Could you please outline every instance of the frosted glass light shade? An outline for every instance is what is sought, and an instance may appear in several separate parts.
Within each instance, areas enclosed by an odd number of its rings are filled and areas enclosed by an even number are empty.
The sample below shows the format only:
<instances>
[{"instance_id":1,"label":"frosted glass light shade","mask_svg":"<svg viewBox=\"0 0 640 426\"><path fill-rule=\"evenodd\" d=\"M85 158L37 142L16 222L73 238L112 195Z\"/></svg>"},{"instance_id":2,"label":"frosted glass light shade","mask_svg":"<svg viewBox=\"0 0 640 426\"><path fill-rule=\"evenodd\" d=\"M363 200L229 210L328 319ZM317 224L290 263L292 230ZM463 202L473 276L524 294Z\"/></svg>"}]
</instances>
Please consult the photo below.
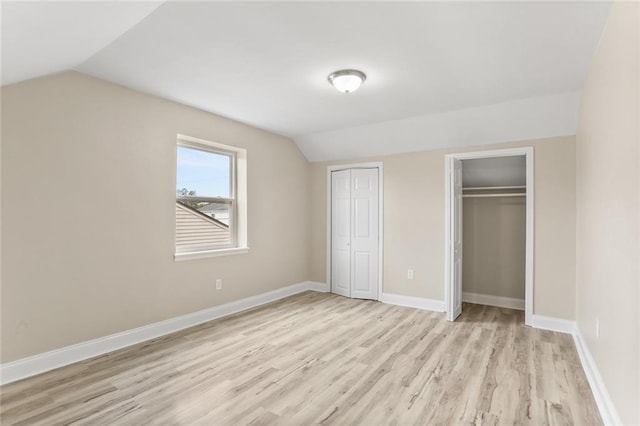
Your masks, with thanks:
<instances>
[{"instance_id":1,"label":"frosted glass light shade","mask_svg":"<svg viewBox=\"0 0 640 426\"><path fill-rule=\"evenodd\" d=\"M341 70L333 73L328 76L328 79L337 90L343 93L349 93L354 91L359 88L362 83L366 80L365 74L360 71L356 70Z\"/></svg>"}]
</instances>

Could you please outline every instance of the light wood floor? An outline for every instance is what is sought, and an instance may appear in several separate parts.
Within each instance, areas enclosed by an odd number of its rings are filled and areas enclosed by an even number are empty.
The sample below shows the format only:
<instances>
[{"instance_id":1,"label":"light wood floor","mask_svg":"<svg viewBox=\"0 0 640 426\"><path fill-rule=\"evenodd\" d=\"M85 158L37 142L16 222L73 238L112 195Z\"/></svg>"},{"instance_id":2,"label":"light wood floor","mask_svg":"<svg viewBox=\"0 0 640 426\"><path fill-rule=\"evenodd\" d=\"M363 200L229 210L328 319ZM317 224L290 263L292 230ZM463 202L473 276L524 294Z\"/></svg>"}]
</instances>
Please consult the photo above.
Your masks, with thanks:
<instances>
[{"instance_id":1,"label":"light wood floor","mask_svg":"<svg viewBox=\"0 0 640 426\"><path fill-rule=\"evenodd\" d=\"M307 292L241 314L214 321L181 332L5 386L1 388L1 424L84 424L91 425L196 424L211 425L276 424L295 425L318 424L408 425L465 424L532 424L583 425L602 424L570 335L525 328L522 312L465 303L463 315L454 323L447 322L442 314L313 292Z\"/></svg>"}]
</instances>

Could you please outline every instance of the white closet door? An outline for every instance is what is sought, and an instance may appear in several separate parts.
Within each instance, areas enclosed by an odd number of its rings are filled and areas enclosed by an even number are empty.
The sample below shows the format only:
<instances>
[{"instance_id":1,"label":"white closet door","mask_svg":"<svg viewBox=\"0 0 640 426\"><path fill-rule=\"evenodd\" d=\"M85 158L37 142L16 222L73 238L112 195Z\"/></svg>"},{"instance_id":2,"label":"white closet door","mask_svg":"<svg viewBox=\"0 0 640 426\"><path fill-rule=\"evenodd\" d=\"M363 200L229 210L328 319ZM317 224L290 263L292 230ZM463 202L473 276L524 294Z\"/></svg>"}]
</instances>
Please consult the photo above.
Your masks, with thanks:
<instances>
[{"instance_id":1,"label":"white closet door","mask_svg":"<svg viewBox=\"0 0 640 426\"><path fill-rule=\"evenodd\" d=\"M351 242L351 297L378 300L378 258L379 243L378 238L379 223L378 212L378 168L374 169L351 169L351 209L352 213Z\"/></svg>"},{"instance_id":2,"label":"white closet door","mask_svg":"<svg viewBox=\"0 0 640 426\"><path fill-rule=\"evenodd\" d=\"M351 298L351 243L350 239L351 233L351 170L343 170L331 172L331 200L332 204L331 213L331 239L332 243L331 252L331 292Z\"/></svg>"},{"instance_id":3,"label":"white closet door","mask_svg":"<svg viewBox=\"0 0 640 426\"><path fill-rule=\"evenodd\" d=\"M447 318L450 322L454 320L462 313L462 235L463 231L462 226L462 161L458 159L453 159L452 168L453 175L451 204L453 222L451 239L450 243L452 256L451 269L450 273L453 278L453 284L449 298L449 305L447 311Z\"/></svg>"},{"instance_id":4,"label":"white closet door","mask_svg":"<svg viewBox=\"0 0 640 426\"><path fill-rule=\"evenodd\" d=\"M348 297L378 300L379 260L379 221L378 168L371 169L354 169L331 172L331 292Z\"/></svg>"}]
</instances>

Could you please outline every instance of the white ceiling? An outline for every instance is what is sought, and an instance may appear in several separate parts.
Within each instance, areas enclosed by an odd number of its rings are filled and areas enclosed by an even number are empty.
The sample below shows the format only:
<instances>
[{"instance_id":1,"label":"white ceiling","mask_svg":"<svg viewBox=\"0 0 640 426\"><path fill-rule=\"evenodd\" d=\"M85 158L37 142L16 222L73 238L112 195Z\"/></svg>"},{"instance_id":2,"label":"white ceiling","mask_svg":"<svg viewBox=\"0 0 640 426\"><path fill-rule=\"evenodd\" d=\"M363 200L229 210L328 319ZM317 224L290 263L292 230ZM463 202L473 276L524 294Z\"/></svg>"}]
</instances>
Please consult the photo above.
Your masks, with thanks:
<instances>
[{"instance_id":1,"label":"white ceiling","mask_svg":"<svg viewBox=\"0 0 640 426\"><path fill-rule=\"evenodd\" d=\"M32 2L2 1L1 6L2 17L1 22L2 57L1 81L4 85L73 68L103 48L136 24L159 6L161 2Z\"/></svg>"},{"instance_id":2,"label":"white ceiling","mask_svg":"<svg viewBox=\"0 0 640 426\"><path fill-rule=\"evenodd\" d=\"M459 110L470 111L477 121L486 113L483 106L501 104L506 111L513 101L531 98L548 100L547 104L558 110L562 125L538 132L547 135L560 126L565 134L575 133L573 103L564 102L560 108L551 96L578 96L609 10L610 2L182 2L152 3L27 3L32 7L3 6L3 84L70 67L85 73L215 113L294 138L308 158L315 160L371 155L364 136L339 143L345 153L317 155L336 140L334 133L421 118L424 127ZM367 82L356 92L344 95L332 88L326 80L328 73L343 68L358 68L367 74ZM386 139L382 153L451 146L452 142L445 136L424 146L408 143L404 149L393 148L395 141ZM520 115L507 124L514 126L528 118ZM514 134L525 138L529 133L522 131ZM517 114L530 113L527 107ZM91 49L95 54L85 60Z\"/></svg>"}]
</instances>

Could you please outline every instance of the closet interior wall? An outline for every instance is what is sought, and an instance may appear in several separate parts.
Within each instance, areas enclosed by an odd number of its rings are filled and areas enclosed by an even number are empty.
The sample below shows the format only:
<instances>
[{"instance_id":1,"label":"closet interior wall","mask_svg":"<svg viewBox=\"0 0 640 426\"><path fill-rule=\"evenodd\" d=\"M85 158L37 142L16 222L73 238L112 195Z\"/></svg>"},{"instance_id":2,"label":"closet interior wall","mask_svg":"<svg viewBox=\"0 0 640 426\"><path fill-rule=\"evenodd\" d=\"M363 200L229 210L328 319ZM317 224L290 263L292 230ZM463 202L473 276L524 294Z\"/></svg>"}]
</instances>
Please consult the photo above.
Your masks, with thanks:
<instances>
[{"instance_id":1,"label":"closet interior wall","mask_svg":"<svg viewBox=\"0 0 640 426\"><path fill-rule=\"evenodd\" d=\"M463 186L463 271L462 276L463 300L468 301L486 300L489 305L492 298L508 298L518 306L524 307L525 291L526 227L526 190L524 185L517 184L495 185L479 185L468 182ZM463 175L465 172L465 161L463 161ZM521 174L526 174L524 169Z\"/></svg>"}]
</instances>

